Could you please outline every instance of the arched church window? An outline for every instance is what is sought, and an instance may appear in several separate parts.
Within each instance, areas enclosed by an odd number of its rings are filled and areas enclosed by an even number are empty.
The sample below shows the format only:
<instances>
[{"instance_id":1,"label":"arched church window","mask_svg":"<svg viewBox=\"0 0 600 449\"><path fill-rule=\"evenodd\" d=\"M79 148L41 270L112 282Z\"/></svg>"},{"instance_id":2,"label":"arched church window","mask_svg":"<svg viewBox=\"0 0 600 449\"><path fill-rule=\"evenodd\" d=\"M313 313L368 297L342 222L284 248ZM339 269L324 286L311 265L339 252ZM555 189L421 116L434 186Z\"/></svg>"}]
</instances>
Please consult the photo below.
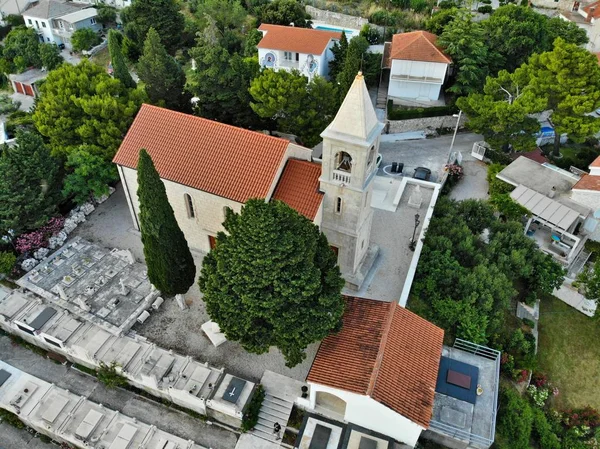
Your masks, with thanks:
<instances>
[{"instance_id":1,"label":"arched church window","mask_svg":"<svg viewBox=\"0 0 600 449\"><path fill-rule=\"evenodd\" d=\"M347 153L343 151L336 153L336 170L338 170L345 171L350 173L352 168L352 157Z\"/></svg>"},{"instance_id":2,"label":"arched church window","mask_svg":"<svg viewBox=\"0 0 600 449\"><path fill-rule=\"evenodd\" d=\"M192 199L190 195L186 193L184 195L184 200L185 200L188 217L189 218L193 218L195 217L195 213Z\"/></svg>"},{"instance_id":3,"label":"arched church window","mask_svg":"<svg viewBox=\"0 0 600 449\"><path fill-rule=\"evenodd\" d=\"M375 159L375 153L376 153L375 149L375 145L374 145L370 148L368 156L368 164L366 164L370 167L373 163Z\"/></svg>"},{"instance_id":4,"label":"arched church window","mask_svg":"<svg viewBox=\"0 0 600 449\"><path fill-rule=\"evenodd\" d=\"M342 199L341 197L337 197L335 201L335 211L337 214L341 214L342 210Z\"/></svg>"}]
</instances>

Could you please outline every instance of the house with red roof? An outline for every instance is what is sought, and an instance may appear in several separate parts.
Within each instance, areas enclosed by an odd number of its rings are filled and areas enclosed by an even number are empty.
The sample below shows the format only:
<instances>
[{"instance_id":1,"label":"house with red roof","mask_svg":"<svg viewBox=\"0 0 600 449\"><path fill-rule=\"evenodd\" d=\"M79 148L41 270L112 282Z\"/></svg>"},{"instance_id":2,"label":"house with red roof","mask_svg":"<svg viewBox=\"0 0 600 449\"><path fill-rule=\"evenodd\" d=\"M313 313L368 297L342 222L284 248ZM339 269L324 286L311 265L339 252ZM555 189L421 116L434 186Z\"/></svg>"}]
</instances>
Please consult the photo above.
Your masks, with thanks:
<instances>
[{"instance_id":1,"label":"house with red roof","mask_svg":"<svg viewBox=\"0 0 600 449\"><path fill-rule=\"evenodd\" d=\"M443 330L396 303L355 297L345 297L346 307L340 332L328 336L322 342L306 379L309 388L305 398L298 398L298 404L312 414L298 439L300 447L312 447L312 438L319 434L321 439L328 438L320 447L369 447L370 439L378 442L377 448L392 448L388 438L413 448L421 436L449 447L489 448L494 441L499 379L500 352L458 339L452 347L445 346ZM349 444L339 446L336 438ZM355 438L360 445L350 445Z\"/></svg>"},{"instance_id":2,"label":"house with red roof","mask_svg":"<svg viewBox=\"0 0 600 449\"><path fill-rule=\"evenodd\" d=\"M253 198L283 201L320 227L338 255L338 264L348 284L359 289L378 255L378 246L369 244L373 214L370 202L375 178L380 137L383 126L377 119L363 76L358 74L335 118L323 133L323 158L312 161L312 150L298 145L285 139L146 104L141 107L113 160L117 166L131 214L134 228L139 230L139 207L137 195L137 164L141 148L148 151L163 182L177 221L191 249L207 253L213 247L217 233L225 230L222 225L227 208L239 212L246 201Z\"/></svg>"},{"instance_id":3,"label":"house with red roof","mask_svg":"<svg viewBox=\"0 0 600 449\"><path fill-rule=\"evenodd\" d=\"M329 62L334 58L331 48L341 37L341 31L331 31L297 27L265 24L261 24L258 29L263 33L263 37L257 46L260 66L277 70L297 70L310 79L316 75L327 77L329 72Z\"/></svg>"},{"instance_id":4,"label":"house with red roof","mask_svg":"<svg viewBox=\"0 0 600 449\"><path fill-rule=\"evenodd\" d=\"M441 88L446 79L449 67L452 63L450 57L437 45L437 35L424 31L415 31L394 35L391 43L386 43L384 49L383 68L389 70L388 99L392 99L396 103L419 106L430 106L439 105Z\"/></svg>"},{"instance_id":5,"label":"house with red roof","mask_svg":"<svg viewBox=\"0 0 600 449\"><path fill-rule=\"evenodd\" d=\"M600 1L572 1L568 10L561 12L559 17L565 20L575 23L577 26L585 31L588 37L589 41L585 48L593 52L598 52L600 49Z\"/></svg>"}]
</instances>

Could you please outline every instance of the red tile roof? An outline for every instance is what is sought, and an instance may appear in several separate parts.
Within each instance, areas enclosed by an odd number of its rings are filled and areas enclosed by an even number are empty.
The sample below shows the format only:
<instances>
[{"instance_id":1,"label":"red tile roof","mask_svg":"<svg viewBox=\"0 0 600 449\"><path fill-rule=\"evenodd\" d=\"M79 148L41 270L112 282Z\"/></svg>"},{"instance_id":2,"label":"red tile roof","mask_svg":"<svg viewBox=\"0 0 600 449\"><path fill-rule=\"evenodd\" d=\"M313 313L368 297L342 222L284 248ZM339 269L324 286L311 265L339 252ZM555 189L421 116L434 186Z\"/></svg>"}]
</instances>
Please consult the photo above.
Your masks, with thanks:
<instances>
[{"instance_id":1,"label":"red tile roof","mask_svg":"<svg viewBox=\"0 0 600 449\"><path fill-rule=\"evenodd\" d=\"M321 55L327 47L331 39L341 39L341 32L318 30L307 28L266 24L261 24L258 29L266 32L264 36L257 46L258 48L288 51L306 54Z\"/></svg>"},{"instance_id":2,"label":"red tile roof","mask_svg":"<svg viewBox=\"0 0 600 449\"><path fill-rule=\"evenodd\" d=\"M596 19L600 18L600 1L597 1L586 6L582 9L588 14L588 18L590 16Z\"/></svg>"},{"instance_id":3,"label":"red tile roof","mask_svg":"<svg viewBox=\"0 0 600 449\"><path fill-rule=\"evenodd\" d=\"M581 178L572 188L574 190L585 190L600 191L600 176L593 176L588 174L584 174Z\"/></svg>"},{"instance_id":4,"label":"red tile roof","mask_svg":"<svg viewBox=\"0 0 600 449\"><path fill-rule=\"evenodd\" d=\"M273 199L281 200L312 221L315 217L318 211L322 201L323 195L319 190L319 179L321 172L321 165L316 163L302 160L290 159L287 163L273 195Z\"/></svg>"},{"instance_id":5,"label":"red tile roof","mask_svg":"<svg viewBox=\"0 0 600 449\"><path fill-rule=\"evenodd\" d=\"M431 33L424 31L415 31L411 32L394 35L392 41L391 59L431 62L451 64L452 62L451 58L444 53L442 49L437 46L437 36Z\"/></svg>"},{"instance_id":6,"label":"red tile roof","mask_svg":"<svg viewBox=\"0 0 600 449\"><path fill-rule=\"evenodd\" d=\"M149 105L143 104L113 160L117 164L136 169L140 149L145 148L152 158L157 170L162 178L219 196L243 203L251 198L265 198L267 195L284 157L289 142L283 139L227 125L217 122Z\"/></svg>"},{"instance_id":7,"label":"red tile roof","mask_svg":"<svg viewBox=\"0 0 600 449\"><path fill-rule=\"evenodd\" d=\"M600 157L599 155L590 165L590 167L600 167Z\"/></svg>"},{"instance_id":8,"label":"red tile roof","mask_svg":"<svg viewBox=\"0 0 600 449\"><path fill-rule=\"evenodd\" d=\"M444 331L397 304L355 297L346 297L346 310L341 331L324 339L307 377L307 381L368 396L427 429L432 414L434 395L443 341Z\"/></svg>"},{"instance_id":9,"label":"red tile roof","mask_svg":"<svg viewBox=\"0 0 600 449\"><path fill-rule=\"evenodd\" d=\"M541 149L537 148L538 149L523 153L516 152L511 154L511 159L515 160L520 157L524 157L534 161L540 164L542 164L549 161L544 155Z\"/></svg>"}]
</instances>

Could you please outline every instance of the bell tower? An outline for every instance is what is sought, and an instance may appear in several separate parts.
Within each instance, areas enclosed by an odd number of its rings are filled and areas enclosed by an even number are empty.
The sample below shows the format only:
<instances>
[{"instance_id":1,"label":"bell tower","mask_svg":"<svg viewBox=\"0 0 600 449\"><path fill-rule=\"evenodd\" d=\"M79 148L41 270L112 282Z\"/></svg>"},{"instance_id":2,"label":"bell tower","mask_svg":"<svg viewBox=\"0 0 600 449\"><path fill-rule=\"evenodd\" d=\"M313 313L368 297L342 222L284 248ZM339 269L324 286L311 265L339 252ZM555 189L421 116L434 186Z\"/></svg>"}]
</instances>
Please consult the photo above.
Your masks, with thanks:
<instances>
[{"instance_id":1,"label":"bell tower","mask_svg":"<svg viewBox=\"0 0 600 449\"><path fill-rule=\"evenodd\" d=\"M337 249L339 266L348 286L358 291L377 256L379 248L369 243L373 213L370 205L374 180L377 170L377 159L380 137L384 125L378 121L362 74L360 71L355 79L334 119L321 135L323 139L322 171L320 179L320 189L324 192L323 209L321 228L327 237L331 246Z\"/></svg>"}]
</instances>

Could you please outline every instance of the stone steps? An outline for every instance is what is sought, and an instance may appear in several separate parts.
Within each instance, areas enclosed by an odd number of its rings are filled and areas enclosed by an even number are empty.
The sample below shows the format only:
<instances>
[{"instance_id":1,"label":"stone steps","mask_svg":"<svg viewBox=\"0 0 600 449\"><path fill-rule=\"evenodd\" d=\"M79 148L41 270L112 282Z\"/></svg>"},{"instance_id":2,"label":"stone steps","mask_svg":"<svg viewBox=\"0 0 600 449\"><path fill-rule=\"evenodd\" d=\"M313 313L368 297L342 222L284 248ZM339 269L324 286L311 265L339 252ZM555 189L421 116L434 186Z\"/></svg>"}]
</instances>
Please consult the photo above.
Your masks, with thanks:
<instances>
[{"instance_id":1,"label":"stone steps","mask_svg":"<svg viewBox=\"0 0 600 449\"><path fill-rule=\"evenodd\" d=\"M285 399L267 393L264 398L257 423L252 431L253 434L268 441L275 442L279 441L273 431L275 422L280 424L281 430L278 437L282 438L293 407L293 403Z\"/></svg>"}]
</instances>

